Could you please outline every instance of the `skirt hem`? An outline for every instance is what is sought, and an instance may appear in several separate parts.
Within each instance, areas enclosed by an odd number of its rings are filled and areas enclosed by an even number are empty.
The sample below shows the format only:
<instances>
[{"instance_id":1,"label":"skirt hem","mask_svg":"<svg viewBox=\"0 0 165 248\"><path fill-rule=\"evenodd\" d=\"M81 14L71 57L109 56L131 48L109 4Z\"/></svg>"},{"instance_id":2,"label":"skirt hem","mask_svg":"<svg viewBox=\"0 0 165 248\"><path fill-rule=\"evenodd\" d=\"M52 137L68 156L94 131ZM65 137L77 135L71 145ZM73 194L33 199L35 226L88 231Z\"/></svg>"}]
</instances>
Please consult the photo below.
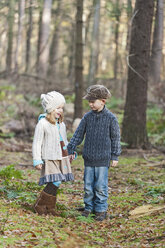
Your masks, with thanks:
<instances>
[{"instance_id":1,"label":"skirt hem","mask_svg":"<svg viewBox=\"0 0 165 248\"><path fill-rule=\"evenodd\" d=\"M60 174L55 174L45 175L45 176L40 178L39 183L40 186L49 182L53 182L60 181L64 182L69 181L73 181L74 179L74 177L72 173L64 174L66 175L62 174L58 173Z\"/></svg>"}]
</instances>

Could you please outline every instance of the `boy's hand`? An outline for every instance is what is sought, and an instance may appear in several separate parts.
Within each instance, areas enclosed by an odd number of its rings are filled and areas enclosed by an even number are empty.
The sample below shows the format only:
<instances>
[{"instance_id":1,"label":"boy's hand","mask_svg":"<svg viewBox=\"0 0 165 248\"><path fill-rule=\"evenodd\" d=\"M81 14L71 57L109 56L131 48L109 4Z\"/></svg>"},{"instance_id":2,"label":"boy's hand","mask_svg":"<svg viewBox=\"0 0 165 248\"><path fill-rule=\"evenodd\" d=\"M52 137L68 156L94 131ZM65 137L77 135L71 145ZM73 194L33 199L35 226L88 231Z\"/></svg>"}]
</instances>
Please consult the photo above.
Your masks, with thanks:
<instances>
[{"instance_id":1,"label":"boy's hand","mask_svg":"<svg viewBox=\"0 0 165 248\"><path fill-rule=\"evenodd\" d=\"M34 167L38 170L41 170L42 168L42 164L40 164Z\"/></svg>"},{"instance_id":2,"label":"boy's hand","mask_svg":"<svg viewBox=\"0 0 165 248\"><path fill-rule=\"evenodd\" d=\"M113 160L112 163L111 167L112 165L112 167L116 167L118 163L118 161Z\"/></svg>"}]
</instances>

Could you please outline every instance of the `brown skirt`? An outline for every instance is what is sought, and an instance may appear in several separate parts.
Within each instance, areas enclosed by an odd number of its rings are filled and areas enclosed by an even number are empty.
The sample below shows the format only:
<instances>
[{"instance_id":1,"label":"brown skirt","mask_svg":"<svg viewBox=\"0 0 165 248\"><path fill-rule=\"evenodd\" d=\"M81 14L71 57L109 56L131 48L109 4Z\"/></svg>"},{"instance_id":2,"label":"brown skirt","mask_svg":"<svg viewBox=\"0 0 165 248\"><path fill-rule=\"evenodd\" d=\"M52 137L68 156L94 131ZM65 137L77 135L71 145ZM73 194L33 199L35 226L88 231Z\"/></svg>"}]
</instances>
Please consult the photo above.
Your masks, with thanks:
<instances>
[{"instance_id":1,"label":"brown skirt","mask_svg":"<svg viewBox=\"0 0 165 248\"><path fill-rule=\"evenodd\" d=\"M73 174L72 173L70 163L68 155L67 157L63 157L62 160L45 160L43 166L42 165L41 176L39 181L39 185L41 185L45 184L49 182L64 181L62 182L70 181L74 180Z\"/></svg>"}]
</instances>

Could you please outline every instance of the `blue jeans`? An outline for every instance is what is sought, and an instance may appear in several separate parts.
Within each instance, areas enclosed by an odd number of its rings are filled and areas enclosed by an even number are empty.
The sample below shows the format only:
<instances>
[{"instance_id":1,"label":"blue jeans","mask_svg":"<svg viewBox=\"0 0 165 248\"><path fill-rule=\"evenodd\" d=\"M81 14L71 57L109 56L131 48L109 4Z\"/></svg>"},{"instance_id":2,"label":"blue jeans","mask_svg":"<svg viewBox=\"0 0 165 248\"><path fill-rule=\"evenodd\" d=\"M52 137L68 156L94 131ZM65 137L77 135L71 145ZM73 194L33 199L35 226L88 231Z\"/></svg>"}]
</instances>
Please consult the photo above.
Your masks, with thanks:
<instances>
[{"instance_id":1,"label":"blue jeans","mask_svg":"<svg viewBox=\"0 0 165 248\"><path fill-rule=\"evenodd\" d=\"M93 211L98 212L102 212L107 211L108 205L107 201L108 199L108 167L85 167L84 176L84 188L85 194L84 196L85 210Z\"/></svg>"}]
</instances>

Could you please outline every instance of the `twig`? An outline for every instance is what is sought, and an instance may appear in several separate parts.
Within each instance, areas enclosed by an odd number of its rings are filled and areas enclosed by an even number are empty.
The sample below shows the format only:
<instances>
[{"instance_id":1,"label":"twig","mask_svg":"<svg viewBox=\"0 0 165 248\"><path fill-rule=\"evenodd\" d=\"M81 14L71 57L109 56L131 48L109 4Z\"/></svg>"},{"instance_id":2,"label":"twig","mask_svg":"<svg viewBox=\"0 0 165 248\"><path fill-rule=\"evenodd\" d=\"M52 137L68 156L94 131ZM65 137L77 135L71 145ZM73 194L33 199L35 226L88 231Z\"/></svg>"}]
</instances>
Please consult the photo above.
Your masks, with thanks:
<instances>
[{"instance_id":1,"label":"twig","mask_svg":"<svg viewBox=\"0 0 165 248\"><path fill-rule=\"evenodd\" d=\"M148 159L146 154L143 154L144 159L149 162L151 163L155 163L155 161L152 161Z\"/></svg>"},{"instance_id":2,"label":"twig","mask_svg":"<svg viewBox=\"0 0 165 248\"><path fill-rule=\"evenodd\" d=\"M140 10L136 10L136 11L133 15L130 21L131 26L132 24L132 23L135 17L139 11Z\"/></svg>"},{"instance_id":3,"label":"twig","mask_svg":"<svg viewBox=\"0 0 165 248\"><path fill-rule=\"evenodd\" d=\"M127 64L130 69L136 74L144 81L146 82L146 79L135 70L129 63L129 57L134 56L136 55L134 54L129 54L127 57Z\"/></svg>"}]
</instances>

